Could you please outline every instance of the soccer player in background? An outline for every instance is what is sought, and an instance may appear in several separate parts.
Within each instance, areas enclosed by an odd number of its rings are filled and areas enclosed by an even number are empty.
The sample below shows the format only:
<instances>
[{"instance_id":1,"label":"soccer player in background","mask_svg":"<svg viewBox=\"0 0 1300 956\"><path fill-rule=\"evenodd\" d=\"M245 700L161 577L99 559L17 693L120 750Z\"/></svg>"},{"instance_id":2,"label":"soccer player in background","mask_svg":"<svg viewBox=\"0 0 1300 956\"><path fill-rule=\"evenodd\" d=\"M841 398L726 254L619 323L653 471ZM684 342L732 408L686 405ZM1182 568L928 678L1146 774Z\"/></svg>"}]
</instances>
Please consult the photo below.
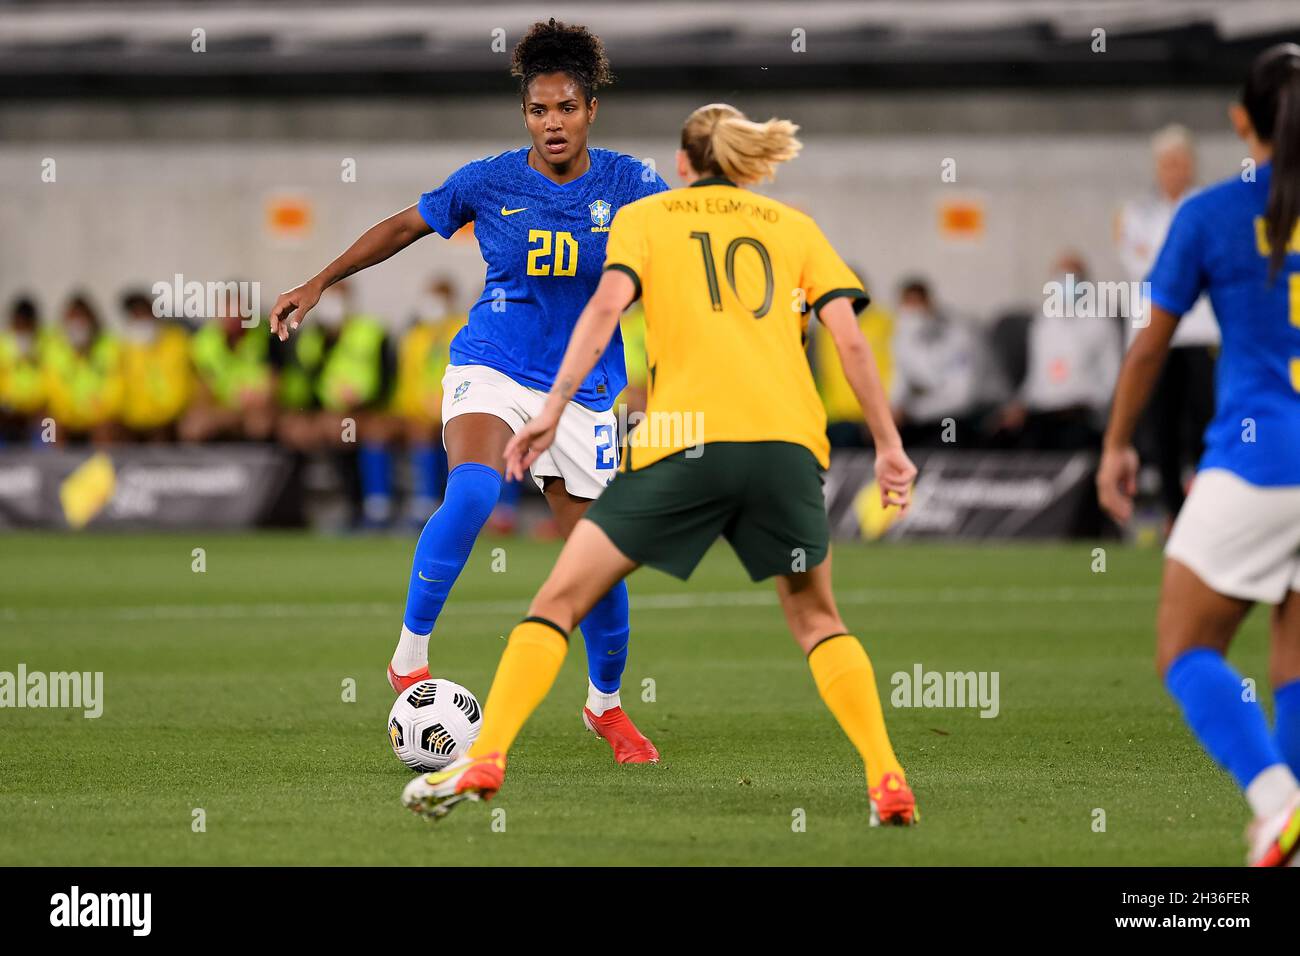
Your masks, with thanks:
<instances>
[{"instance_id":1,"label":"soccer player in background","mask_svg":"<svg viewBox=\"0 0 1300 956\"><path fill-rule=\"evenodd\" d=\"M596 90L613 80L602 42L585 28L551 21L534 25L513 49L512 74L520 80L521 109L532 144L467 164L412 206L374 226L312 280L280 296L271 313L272 329L283 339L305 319L329 285L384 260L432 231L446 238L471 221L487 266L484 292L470 310L468 324L455 338L443 387L443 437L450 468L443 503L424 528L415 551L402 630L387 675L397 693L428 676L428 638L479 533L501 494L506 443L542 408L578 314L600 279L610 221L621 207L668 187L649 167L633 157L586 145L597 111ZM532 463L532 474L566 535L614 476L618 455L614 401L626 382L621 339L612 325L613 349L570 394L571 411L563 434L547 454ZM589 688L583 719L587 727L608 741L618 762L657 762L659 753L622 710L619 693L630 633L627 588L619 583L590 607L581 623L588 654Z\"/></svg>"},{"instance_id":2,"label":"soccer player in background","mask_svg":"<svg viewBox=\"0 0 1300 956\"><path fill-rule=\"evenodd\" d=\"M549 578L511 634L485 705L481 732L469 752L446 769L412 779L402 797L408 808L438 819L464 798L488 799L502 786L509 747L558 674L572 626L606 591L644 564L686 580L718 536L726 537L754 581L772 577L790 630L807 659L819 692L864 760L872 823L908 825L918 821L915 799L889 741L871 662L838 613L831 587L829 531L820 478L830 459L825 416L803 348L807 302L832 337L876 443L875 469L883 505L906 508L916 470L904 452L869 346L855 318L869 297L810 216L743 188L773 176L776 166L799 151L795 124L779 119L755 124L731 106L716 104L697 109L684 124L676 168L686 187L624 207L613 227L602 280L579 320L546 403L506 449L508 470L518 473L550 448L565 427L571 397L607 349L621 313L637 298L644 296L650 381L648 419L630 434L618 477L573 530ZM655 416L703 418L700 445L661 425Z\"/></svg>"},{"instance_id":3,"label":"soccer player in background","mask_svg":"<svg viewBox=\"0 0 1300 956\"><path fill-rule=\"evenodd\" d=\"M1282 866L1295 859L1300 842L1300 541L1300 187L1300 46L1285 43L1266 50L1252 63L1240 102L1231 106L1230 117L1257 168L1214 185L1188 199L1178 208L1152 272L1150 322L1136 337L1121 369L1097 478L1100 503L1122 525L1132 516L1139 460L1131 442L1136 423L1160 373L1180 318L1207 292L1224 339L1217 367L1217 404L1197 477L1168 539L1157 625L1157 666L1167 688L1207 752L1233 775L1253 811L1247 861L1256 866ZM1275 725L1271 733L1263 709L1224 657L1238 628L1255 601L1272 605L1270 677L1275 699Z\"/></svg>"}]
</instances>

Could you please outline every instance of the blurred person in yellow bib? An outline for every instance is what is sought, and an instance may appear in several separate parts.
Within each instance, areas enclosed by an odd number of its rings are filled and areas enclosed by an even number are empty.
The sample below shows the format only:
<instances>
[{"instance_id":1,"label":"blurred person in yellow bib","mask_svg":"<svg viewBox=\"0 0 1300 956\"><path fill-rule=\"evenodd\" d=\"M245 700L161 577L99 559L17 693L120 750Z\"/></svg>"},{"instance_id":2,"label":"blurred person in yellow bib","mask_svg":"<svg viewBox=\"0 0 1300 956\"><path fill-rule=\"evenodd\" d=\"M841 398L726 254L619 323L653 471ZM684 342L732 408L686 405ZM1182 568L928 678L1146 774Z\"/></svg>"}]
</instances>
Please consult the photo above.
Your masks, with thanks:
<instances>
[{"instance_id":1,"label":"blurred person in yellow bib","mask_svg":"<svg viewBox=\"0 0 1300 956\"><path fill-rule=\"evenodd\" d=\"M190 356L189 335L185 329L173 323L165 323L155 316L151 299L140 291L131 291L122 298L124 321L121 336L121 351L125 385L120 419L122 437L130 440L154 442L175 440L178 425L194 391L195 378Z\"/></svg>"},{"instance_id":2,"label":"blurred person in yellow bib","mask_svg":"<svg viewBox=\"0 0 1300 956\"><path fill-rule=\"evenodd\" d=\"M266 322L245 328L235 303L224 297L218 303L217 314L205 322L189 339L189 355L195 373L189 405L178 425L179 438L187 442L230 441L265 441L274 436L277 417L276 394L283 351L273 342Z\"/></svg>"},{"instance_id":3,"label":"blurred person in yellow bib","mask_svg":"<svg viewBox=\"0 0 1300 956\"><path fill-rule=\"evenodd\" d=\"M441 503L447 470L447 458L442 442L442 379L450 362L450 342L467 321L467 314L459 308L455 284L446 276L433 279L416 303L410 324L401 336L398 347L395 383L391 411L399 420L401 437L408 450L411 469L412 494L407 509L409 522L418 532Z\"/></svg>"},{"instance_id":4,"label":"blurred person in yellow bib","mask_svg":"<svg viewBox=\"0 0 1300 956\"><path fill-rule=\"evenodd\" d=\"M46 391L41 356L43 335L35 302L26 296L14 300L10 309L8 326L0 330L0 444L34 441L38 438L39 423L46 406Z\"/></svg>"},{"instance_id":5,"label":"blurred person in yellow bib","mask_svg":"<svg viewBox=\"0 0 1300 956\"><path fill-rule=\"evenodd\" d=\"M96 444L112 443L117 419L121 411L125 388L120 342L106 331L89 299L80 292L71 298L65 310L61 328L46 337L41 349L43 376L48 410L55 423L55 439L58 443L89 440Z\"/></svg>"},{"instance_id":6,"label":"blurred person in yellow bib","mask_svg":"<svg viewBox=\"0 0 1300 956\"><path fill-rule=\"evenodd\" d=\"M387 328L378 316L353 310L349 284L341 280L322 295L313 313L317 321L294 337L280 383L279 398L283 411L278 431L281 442L301 454L332 452L350 496L360 496L362 525L368 528L384 528L391 522L393 509L391 449L401 432L400 420L389 413L396 364Z\"/></svg>"}]
</instances>

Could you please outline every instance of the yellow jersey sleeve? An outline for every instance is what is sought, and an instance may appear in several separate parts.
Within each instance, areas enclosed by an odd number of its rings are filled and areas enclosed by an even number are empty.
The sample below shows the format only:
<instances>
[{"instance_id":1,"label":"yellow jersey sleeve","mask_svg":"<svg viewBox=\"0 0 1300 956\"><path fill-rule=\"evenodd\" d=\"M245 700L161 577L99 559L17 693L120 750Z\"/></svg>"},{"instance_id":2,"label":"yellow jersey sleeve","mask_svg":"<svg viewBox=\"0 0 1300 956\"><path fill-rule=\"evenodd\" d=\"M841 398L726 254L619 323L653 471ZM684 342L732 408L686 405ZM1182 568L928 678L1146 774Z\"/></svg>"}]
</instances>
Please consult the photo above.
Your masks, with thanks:
<instances>
[{"instance_id":1,"label":"yellow jersey sleeve","mask_svg":"<svg viewBox=\"0 0 1300 956\"><path fill-rule=\"evenodd\" d=\"M801 286L812 311L817 312L828 302L839 297L849 297L852 301L855 313L860 313L870 301L861 282L839 255L816 224L809 219L806 252L801 277Z\"/></svg>"},{"instance_id":2,"label":"yellow jersey sleeve","mask_svg":"<svg viewBox=\"0 0 1300 956\"><path fill-rule=\"evenodd\" d=\"M615 216L608 237L604 270L614 269L629 275L635 287L634 301L641 297L643 279L646 273L648 246L646 231L637 204L621 208Z\"/></svg>"}]
</instances>

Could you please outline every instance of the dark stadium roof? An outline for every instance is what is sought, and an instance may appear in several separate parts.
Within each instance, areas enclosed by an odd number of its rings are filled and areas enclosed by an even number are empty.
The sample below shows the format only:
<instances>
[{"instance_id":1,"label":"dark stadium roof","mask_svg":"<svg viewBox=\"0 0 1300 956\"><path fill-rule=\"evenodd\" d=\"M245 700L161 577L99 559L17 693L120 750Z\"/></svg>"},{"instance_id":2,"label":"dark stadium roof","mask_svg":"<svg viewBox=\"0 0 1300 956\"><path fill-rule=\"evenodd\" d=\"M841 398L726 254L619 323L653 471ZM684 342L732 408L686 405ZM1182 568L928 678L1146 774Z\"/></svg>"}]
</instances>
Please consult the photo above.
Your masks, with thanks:
<instances>
[{"instance_id":1,"label":"dark stadium roof","mask_svg":"<svg viewBox=\"0 0 1300 956\"><path fill-rule=\"evenodd\" d=\"M1300 37L1300 3L1289 0L980 0L752 0L720 2L575 2L550 5L507 3L304 3L140 2L120 4L91 0L39 4L29 0L0 0L0 96L353 94L456 93L509 89L504 53L493 49L491 29L503 28L507 49L543 8L561 19L588 24L604 37L623 88L665 90L728 85L850 89L879 87L1217 85L1238 82L1250 57L1266 44ZM192 30L206 30L206 53L191 52ZM1093 51L1093 31L1105 29L1105 53ZM806 30L806 53L793 50L795 30Z\"/></svg>"}]
</instances>

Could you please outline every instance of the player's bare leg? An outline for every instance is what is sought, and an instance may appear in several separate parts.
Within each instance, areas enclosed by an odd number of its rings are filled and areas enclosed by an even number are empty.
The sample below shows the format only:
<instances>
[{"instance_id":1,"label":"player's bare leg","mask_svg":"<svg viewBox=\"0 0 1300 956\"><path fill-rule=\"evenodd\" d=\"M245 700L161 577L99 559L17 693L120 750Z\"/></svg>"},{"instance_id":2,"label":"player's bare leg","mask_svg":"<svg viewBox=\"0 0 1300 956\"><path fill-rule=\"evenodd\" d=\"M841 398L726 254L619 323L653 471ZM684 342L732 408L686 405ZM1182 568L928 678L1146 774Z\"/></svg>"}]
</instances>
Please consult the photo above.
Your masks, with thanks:
<instances>
[{"instance_id":1,"label":"player's bare leg","mask_svg":"<svg viewBox=\"0 0 1300 956\"><path fill-rule=\"evenodd\" d=\"M610 745L617 763L658 763L660 756L657 748L637 727L622 707L618 683L626 656L628 636L624 627L617 631L604 620L617 613L621 622L626 616L626 590L619 595L608 593L601 599L609 602L617 596L624 604L613 612L608 607L598 621L586 620L581 625L587 646L589 666L588 696L581 715L585 727ZM567 539L591 503L591 499L580 498L569 493L563 481L558 478L547 478L543 490L563 537ZM612 673L606 675L612 690L604 690L595 683L601 668ZM609 630L601 631L602 623Z\"/></svg>"},{"instance_id":2,"label":"player's bare leg","mask_svg":"<svg viewBox=\"0 0 1300 956\"><path fill-rule=\"evenodd\" d=\"M1190 567L1172 558L1165 561L1160 604L1157 619L1157 668L1168 689L1182 707L1186 721L1210 755L1236 777L1256 818L1247 829L1248 861L1253 865L1284 866L1300 846L1300 791L1289 768L1279 760L1254 758L1253 764L1263 768L1246 772L1236 765L1245 751L1271 753L1272 745L1259 704L1241 695L1239 678L1223 659L1252 602L1214 592Z\"/></svg>"},{"instance_id":3,"label":"player's bare leg","mask_svg":"<svg viewBox=\"0 0 1300 956\"><path fill-rule=\"evenodd\" d=\"M1163 678L1174 660L1187 651L1199 648L1207 648L1225 655L1240 624L1252 606L1252 602L1229 597L1213 591L1189 568L1177 560L1167 559L1164 566L1160 601L1157 616L1157 645L1156 664L1159 675Z\"/></svg>"},{"instance_id":4,"label":"player's bare leg","mask_svg":"<svg viewBox=\"0 0 1300 956\"><path fill-rule=\"evenodd\" d=\"M519 731L550 690L567 653L567 634L609 589L638 566L619 551L600 528L591 521L578 521L549 577L529 607L528 617L513 629L484 706L484 718L479 737L466 755L444 770L414 778L405 788L402 801L409 809L432 819L439 819L462 800L490 800L503 783L508 751Z\"/></svg>"},{"instance_id":5,"label":"player's bare leg","mask_svg":"<svg viewBox=\"0 0 1300 956\"><path fill-rule=\"evenodd\" d=\"M793 637L807 657L820 695L862 757L865 766L871 812L870 825L910 825L920 821L916 801L890 743L872 665L858 639L848 632L835 604L831 583L831 559L829 554L823 562L809 570L779 576L776 581L777 592Z\"/></svg>"}]
</instances>

